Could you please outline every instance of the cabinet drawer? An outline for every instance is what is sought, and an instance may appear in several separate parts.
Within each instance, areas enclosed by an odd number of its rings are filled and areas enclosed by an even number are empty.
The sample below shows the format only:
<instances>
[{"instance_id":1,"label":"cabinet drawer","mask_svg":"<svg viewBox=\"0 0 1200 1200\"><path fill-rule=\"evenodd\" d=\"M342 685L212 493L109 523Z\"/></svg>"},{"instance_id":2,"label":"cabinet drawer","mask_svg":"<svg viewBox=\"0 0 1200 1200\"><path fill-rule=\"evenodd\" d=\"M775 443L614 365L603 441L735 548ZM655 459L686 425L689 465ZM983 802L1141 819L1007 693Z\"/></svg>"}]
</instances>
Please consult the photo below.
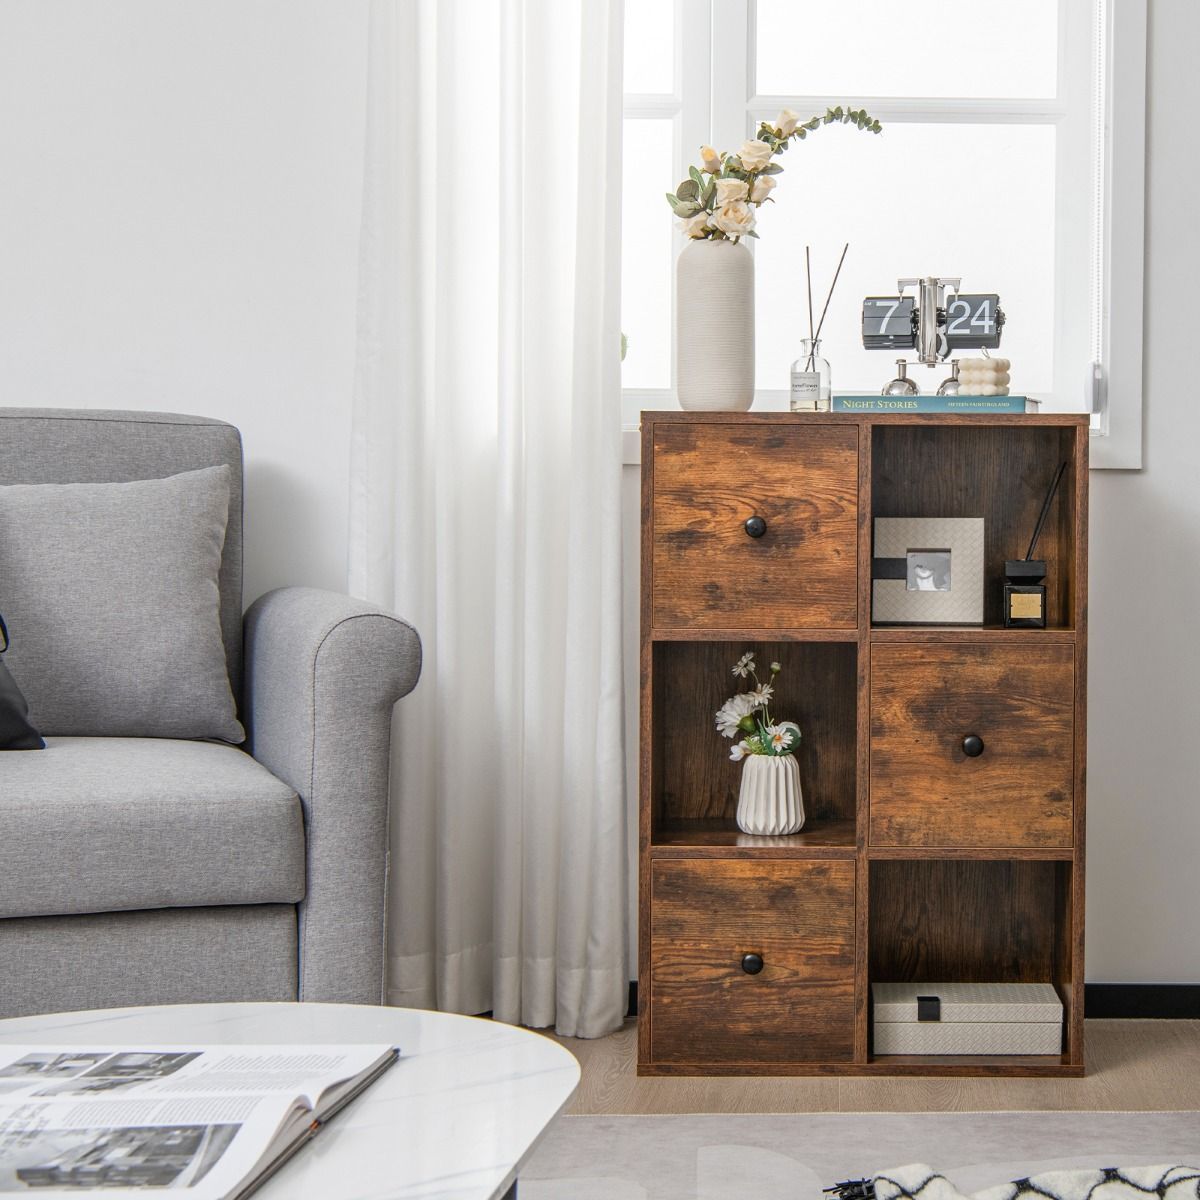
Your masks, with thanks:
<instances>
[{"instance_id":1,"label":"cabinet drawer","mask_svg":"<svg viewBox=\"0 0 1200 1200\"><path fill-rule=\"evenodd\" d=\"M1074 651L1072 645L876 645L871 650L870 844L877 847L1069 848L1073 843ZM964 741L973 736L983 747Z\"/></svg>"},{"instance_id":2,"label":"cabinet drawer","mask_svg":"<svg viewBox=\"0 0 1200 1200\"><path fill-rule=\"evenodd\" d=\"M651 528L653 564L653 621L656 628L856 628L857 620L858 430L848 425L661 424L654 424ZM754 516L766 524L760 536L751 536L745 523Z\"/></svg>"},{"instance_id":3,"label":"cabinet drawer","mask_svg":"<svg viewBox=\"0 0 1200 1200\"><path fill-rule=\"evenodd\" d=\"M759 1064L848 1060L852 1056L854 1015L854 863L846 860L752 863L741 859L653 862L651 909L651 1048L654 1062ZM759 955L763 969L751 975L742 966L746 954Z\"/></svg>"}]
</instances>

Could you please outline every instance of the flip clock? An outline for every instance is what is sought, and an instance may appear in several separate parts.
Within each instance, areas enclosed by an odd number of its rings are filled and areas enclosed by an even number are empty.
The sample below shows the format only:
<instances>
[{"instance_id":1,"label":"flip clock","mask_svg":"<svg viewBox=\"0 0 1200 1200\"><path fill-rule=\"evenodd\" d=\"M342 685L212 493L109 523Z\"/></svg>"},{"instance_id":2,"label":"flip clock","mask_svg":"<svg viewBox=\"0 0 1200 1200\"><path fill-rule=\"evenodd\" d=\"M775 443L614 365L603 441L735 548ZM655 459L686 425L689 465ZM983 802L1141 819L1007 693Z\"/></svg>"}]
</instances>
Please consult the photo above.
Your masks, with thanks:
<instances>
[{"instance_id":1,"label":"flip clock","mask_svg":"<svg viewBox=\"0 0 1200 1200\"><path fill-rule=\"evenodd\" d=\"M932 369L956 352L970 349L998 349L1005 320L997 293L970 294L961 292L961 278L928 276L920 278L902 278L897 281L899 295L865 297L862 312L862 338L864 349L916 351L916 361ZM921 392L916 382L907 376L908 360L897 358L897 376L881 390L883 395L915 395ZM951 375L936 389L939 396L959 393L958 363L951 361ZM904 294L914 288L915 295Z\"/></svg>"}]
</instances>

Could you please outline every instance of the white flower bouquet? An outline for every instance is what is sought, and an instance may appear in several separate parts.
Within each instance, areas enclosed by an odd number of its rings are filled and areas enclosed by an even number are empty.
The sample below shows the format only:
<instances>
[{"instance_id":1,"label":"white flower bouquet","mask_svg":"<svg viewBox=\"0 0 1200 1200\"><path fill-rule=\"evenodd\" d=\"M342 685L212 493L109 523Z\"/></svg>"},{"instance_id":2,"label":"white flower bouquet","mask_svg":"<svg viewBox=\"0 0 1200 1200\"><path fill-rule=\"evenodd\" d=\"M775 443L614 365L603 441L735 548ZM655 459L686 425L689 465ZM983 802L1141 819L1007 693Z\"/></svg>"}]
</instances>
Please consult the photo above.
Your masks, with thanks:
<instances>
[{"instance_id":1,"label":"white flower bouquet","mask_svg":"<svg viewBox=\"0 0 1200 1200\"><path fill-rule=\"evenodd\" d=\"M741 237L759 237L755 230L757 208L772 198L770 194L776 185L774 177L785 169L774 159L785 152L792 141L805 139L808 133L831 123L851 124L862 130L878 134L883 126L864 111L838 106L803 123L794 111L785 108L773 123L761 122L756 137L744 142L737 154L719 153L710 146L701 147L701 167L689 167L689 178L665 196L686 235L694 239L727 239L736 243Z\"/></svg>"},{"instance_id":2,"label":"white flower bouquet","mask_svg":"<svg viewBox=\"0 0 1200 1200\"><path fill-rule=\"evenodd\" d=\"M739 693L725 702L716 714L716 728L725 738L741 737L731 748L730 756L733 761L740 761L748 755L779 757L793 754L798 750L801 737L800 727L793 721L774 722L770 713L770 703L775 693L774 684L782 669L779 662L769 664L769 682L761 683L757 675L754 652L749 650L739 658L732 671L735 677L753 680L754 690Z\"/></svg>"}]
</instances>

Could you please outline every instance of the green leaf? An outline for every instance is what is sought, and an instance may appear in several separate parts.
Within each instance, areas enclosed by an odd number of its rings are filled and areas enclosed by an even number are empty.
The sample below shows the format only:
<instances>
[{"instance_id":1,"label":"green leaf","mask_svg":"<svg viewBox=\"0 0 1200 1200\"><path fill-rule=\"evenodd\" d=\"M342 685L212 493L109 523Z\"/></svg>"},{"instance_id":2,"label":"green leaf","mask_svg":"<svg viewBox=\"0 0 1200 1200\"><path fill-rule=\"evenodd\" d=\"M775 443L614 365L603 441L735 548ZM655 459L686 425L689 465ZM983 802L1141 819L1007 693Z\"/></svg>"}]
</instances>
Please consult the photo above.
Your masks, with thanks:
<instances>
[{"instance_id":1,"label":"green leaf","mask_svg":"<svg viewBox=\"0 0 1200 1200\"><path fill-rule=\"evenodd\" d=\"M785 170L780 164L773 162L768 162L758 173L761 175L776 175L781 173Z\"/></svg>"},{"instance_id":2,"label":"green leaf","mask_svg":"<svg viewBox=\"0 0 1200 1200\"><path fill-rule=\"evenodd\" d=\"M701 194L701 203L707 209L711 209L712 202L715 194L715 180L710 182Z\"/></svg>"},{"instance_id":3,"label":"green leaf","mask_svg":"<svg viewBox=\"0 0 1200 1200\"><path fill-rule=\"evenodd\" d=\"M698 185L702 185L703 182L701 173L694 165L689 167L689 178Z\"/></svg>"},{"instance_id":4,"label":"green leaf","mask_svg":"<svg viewBox=\"0 0 1200 1200\"><path fill-rule=\"evenodd\" d=\"M759 238L759 234L753 230L748 230L745 236L751 237L756 239Z\"/></svg>"},{"instance_id":5,"label":"green leaf","mask_svg":"<svg viewBox=\"0 0 1200 1200\"><path fill-rule=\"evenodd\" d=\"M807 133L805 129L802 128L797 131L797 136L802 140L806 139Z\"/></svg>"},{"instance_id":6,"label":"green leaf","mask_svg":"<svg viewBox=\"0 0 1200 1200\"><path fill-rule=\"evenodd\" d=\"M665 193L667 202L673 210L676 208L678 201L676 195L670 192Z\"/></svg>"},{"instance_id":7,"label":"green leaf","mask_svg":"<svg viewBox=\"0 0 1200 1200\"><path fill-rule=\"evenodd\" d=\"M680 184L675 192L680 201L694 201L698 199L700 192L700 185L695 179L688 179Z\"/></svg>"},{"instance_id":8,"label":"green leaf","mask_svg":"<svg viewBox=\"0 0 1200 1200\"><path fill-rule=\"evenodd\" d=\"M688 201L681 201L675 209L676 215L682 219L692 216L702 211L701 206L697 201L690 200Z\"/></svg>"}]
</instances>

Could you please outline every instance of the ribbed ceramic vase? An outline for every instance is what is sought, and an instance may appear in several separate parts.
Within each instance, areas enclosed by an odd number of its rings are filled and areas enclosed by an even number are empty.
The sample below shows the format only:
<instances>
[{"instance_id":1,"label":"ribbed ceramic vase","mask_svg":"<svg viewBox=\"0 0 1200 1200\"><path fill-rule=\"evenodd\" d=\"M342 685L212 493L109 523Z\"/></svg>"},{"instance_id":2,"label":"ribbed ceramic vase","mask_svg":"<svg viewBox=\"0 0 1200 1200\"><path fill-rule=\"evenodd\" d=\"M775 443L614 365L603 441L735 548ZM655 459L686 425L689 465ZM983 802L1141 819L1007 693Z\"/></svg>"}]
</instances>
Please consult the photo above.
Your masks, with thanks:
<instances>
[{"instance_id":1,"label":"ribbed ceramic vase","mask_svg":"<svg viewBox=\"0 0 1200 1200\"><path fill-rule=\"evenodd\" d=\"M685 246L677 259L676 322L676 365L679 406L686 411L747 411L754 399L754 267L752 254L743 241L692 239Z\"/></svg>"},{"instance_id":2,"label":"ribbed ceramic vase","mask_svg":"<svg viewBox=\"0 0 1200 1200\"><path fill-rule=\"evenodd\" d=\"M803 827L805 820L798 763L793 754L783 756L749 755L743 760L742 774L736 820L739 829L748 834L774 836L795 833Z\"/></svg>"}]
</instances>

